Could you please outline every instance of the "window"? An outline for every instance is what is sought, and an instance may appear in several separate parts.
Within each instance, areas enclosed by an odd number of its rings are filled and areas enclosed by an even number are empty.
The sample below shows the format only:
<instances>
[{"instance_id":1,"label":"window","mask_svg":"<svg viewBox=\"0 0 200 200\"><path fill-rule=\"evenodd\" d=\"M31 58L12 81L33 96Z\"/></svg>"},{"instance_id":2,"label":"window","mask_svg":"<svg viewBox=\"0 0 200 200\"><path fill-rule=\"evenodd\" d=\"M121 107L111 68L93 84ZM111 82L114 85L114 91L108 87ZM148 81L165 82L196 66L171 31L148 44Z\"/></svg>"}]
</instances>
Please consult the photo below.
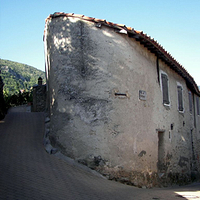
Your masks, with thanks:
<instances>
[{"instance_id":1,"label":"window","mask_svg":"<svg viewBox=\"0 0 200 200\"><path fill-rule=\"evenodd\" d=\"M183 90L182 86L178 83L177 87L178 97L178 110L182 112L184 111L183 104Z\"/></svg>"},{"instance_id":2,"label":"window","mask_svg":"<svg viewBox=\"0 0 200 200\"><path fill-rule=\"evenodd\" d=\"M165 105L169 105L170 104L169 97L168 82L168 78L167 74L162 72L161 75L162 87L163 101L164 106Z\"/></svg>"},{"instance_id":3,"label":"window","mask_svg":"<svg viewBox=\"0 0 200 200\"><path fill-rule=\"evenodd\" d=\"M193 108L192 99L192 95L191 91L188 92L189 98L189 111L191 115L192 113Z\"/></svg>"},{"instance_id":4,"label":"window","mask_svg":"<svg viewBox=\"0 0 200 200\"><path fill-rule=\"evenodd\" d=\"M200 110L199 97L197 95L196 99L197 109L197 115L200 115Z\"/></svg>"}]
</instances>

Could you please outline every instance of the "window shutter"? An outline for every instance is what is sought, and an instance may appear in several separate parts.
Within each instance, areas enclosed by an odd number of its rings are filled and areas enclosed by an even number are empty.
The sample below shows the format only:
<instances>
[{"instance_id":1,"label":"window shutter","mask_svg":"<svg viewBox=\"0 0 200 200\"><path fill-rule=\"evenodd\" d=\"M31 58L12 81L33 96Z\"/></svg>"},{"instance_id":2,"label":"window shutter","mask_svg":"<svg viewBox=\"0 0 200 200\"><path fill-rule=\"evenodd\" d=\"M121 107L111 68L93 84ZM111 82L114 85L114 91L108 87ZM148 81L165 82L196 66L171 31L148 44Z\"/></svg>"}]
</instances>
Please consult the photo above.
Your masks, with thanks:
<instances>
[{"instance_id":1,"label":"window shutter","mask_svg":"<svg viewBox=\"0 0 200 200\"><path fill-rule=\"evenodd\" d=\"M161 74L162 84L163 99L163 104L169 104L169 100L168 85L168 78L166 74Z\"/></svg>"},{"instance_id":2,"label":"window shutter","mask_svg":"<svg viewBox=\"0 0 200 200\"><path fill-rule=\"evenodd\" d=\"M196 99L197 109L197 115L200 115L200 108L199 101L199 97L197 95Z\"/></svg>"},{"instance_id":3,"label":"window shutter","mask_svg":"<svg viewBox=\"0 0 200 200\"><path fill-rule=\"evenodd\" d=\"M189 93L189 110L192 115L192 108L193 110L192 101L192 93L189 91L188 95Z\"/></svg>"},{"instance_id":4,"label":"window shutter","mask_svg":"<svg viewBox=\"0 0 200 200\"><path fill-rule=\"evenodd\" d=\"M177 86L178 94L178 107L179 111L183 111L183 104L182 91L182 87L181 86Z\"/></svg>"}]
</instances>

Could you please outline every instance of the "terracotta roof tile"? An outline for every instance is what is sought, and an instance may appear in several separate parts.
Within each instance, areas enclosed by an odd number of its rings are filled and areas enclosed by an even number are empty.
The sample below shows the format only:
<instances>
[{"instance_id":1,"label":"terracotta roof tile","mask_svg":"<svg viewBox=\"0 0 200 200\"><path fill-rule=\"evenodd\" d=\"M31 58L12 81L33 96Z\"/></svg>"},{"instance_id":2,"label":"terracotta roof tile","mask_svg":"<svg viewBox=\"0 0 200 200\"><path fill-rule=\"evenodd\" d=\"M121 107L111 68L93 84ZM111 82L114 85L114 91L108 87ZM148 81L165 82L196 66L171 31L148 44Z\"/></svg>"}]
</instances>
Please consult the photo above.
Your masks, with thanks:
<instances>
[{"instance_id":1,"label":"terracotta roof tile","mask_svg":"<svg viewBox=\"0 0 200 200\"><path fill-rule=\"evenodd\" d=\"M94 18L94 22L106 22L106 20L102 19L100 19Z\"/></svg>"},{"instance_id":2,"label":"terracotta roof tile","mask_svg":"<svg viewBox=\"0 0 200 200\"><path fill-rule=\"evenodd\" d=\"M200 96L200 92L197 85L194 80L191 76L182 65L181 65L172 57L170 53L165 50L158 42L146 34L143 33L143 31L137 31L130 27L126 27L125 25L121 24L117 24L110 22L108 22L104 19L100 19L89 17L83 15L71 13L56 12L48 17L46 20L46 22L52 18L60 17L64 16L69 17L73 17L97 23L100 23L100 26L103 25L111 27L116 29L123 30L127 31L129 37L134 38L143 45L150 51L155 54L158 58L164 61L168 66L174 70L179 74L185 79L188 86L191 90Z\"/></svg>"},{"instance_id":3,"label":"terracotta roof tile","mask_svg":"<svg viewBox=\"0 0 200 200\"><path fill-rule=\"evenodd\" d=\"M84 15L78 14L74 14L73 17L82 18L84 17ZM66 16L68 16L67 13Z\"/></svg>"},{"instance_id":4,"label":"terracotta roof tile","mask_svg":"<svg viewBox=\"0 0 200 200\"><path fill-rule=\"evenodd\" d=\"M94 21L95 18L84 16L83 19L86 20L90 21Z\"/></svg>"},{"instance_id":5,"label":"terracotta roof tile","mask_svg":"<svg viewBox=\"0 0 200 200\"><path fill-rule=\"evenodd\" d=\"M130 31L135 30L131 27L126 27L128 31Z\"/></svg>"}]
</instances>

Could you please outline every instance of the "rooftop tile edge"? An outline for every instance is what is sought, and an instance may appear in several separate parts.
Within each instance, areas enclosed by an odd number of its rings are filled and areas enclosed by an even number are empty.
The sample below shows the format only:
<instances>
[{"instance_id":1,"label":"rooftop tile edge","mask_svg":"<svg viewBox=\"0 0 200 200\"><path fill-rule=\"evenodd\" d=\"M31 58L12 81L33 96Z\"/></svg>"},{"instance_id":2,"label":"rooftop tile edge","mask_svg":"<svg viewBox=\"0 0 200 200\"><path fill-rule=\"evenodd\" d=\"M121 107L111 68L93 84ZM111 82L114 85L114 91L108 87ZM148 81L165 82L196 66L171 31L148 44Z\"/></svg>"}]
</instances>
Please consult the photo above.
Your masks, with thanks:
<instances>
[{"instance_id":1,"label":"rooftop tile edge","mask_svg":"<svg viewBox=\"0 0 200 200\"><path fill-rule=\"evenodd\" d=\"M61 17L72 17L79 18L84 20L93 22L97 23L101 23L112 28L116 28L123 29L130 33L135 34L151 43L154 47L158 50L168 59L176 66L177 66L180 71L184 74L186 75L187 76L186 77L183 77L186 81L186 78L187 77L194 87L195 92L199 97L200 95L200 91L196 83L193 78L183 66L177 61L175 59L171 54L164 49L164 47L155 40L146 34L142 31L134 30L134 28L130 27L126 27L126 25L122 24L118 24L111 22L106 21L105 19L101 19L90 17L84 15L71 13L58 12L54 12L56 13L49 15L49 17L47 17L46 22L52 18ZM182 73L181 76L183 76Z\"/></svg>"}]
</instances>

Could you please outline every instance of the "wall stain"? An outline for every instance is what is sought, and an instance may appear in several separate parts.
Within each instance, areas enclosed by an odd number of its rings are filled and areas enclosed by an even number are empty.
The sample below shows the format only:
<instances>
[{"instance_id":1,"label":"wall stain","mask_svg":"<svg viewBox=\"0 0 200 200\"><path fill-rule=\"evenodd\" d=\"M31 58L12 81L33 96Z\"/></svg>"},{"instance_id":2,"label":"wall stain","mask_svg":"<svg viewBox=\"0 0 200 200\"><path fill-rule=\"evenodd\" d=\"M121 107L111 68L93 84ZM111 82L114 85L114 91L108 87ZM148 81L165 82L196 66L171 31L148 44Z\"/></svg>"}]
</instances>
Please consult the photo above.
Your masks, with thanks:
<instances>
[{"instance_id":1,"label":"wall stain","mask_svg":"<svg viewBox=\"0 0 200 200\"><path fill-rule=\"evenodd\" d=\"M185 157L181 156L180 157L178 164L180 167L184 167L187 166L187 165L189 161L189 159Z\"/></svg>"},{"instance_id":2,"label":"wall stain","mask_svg":"<svg viewBox=\"0 0 200 200\"><path fill-rule=\"evenodd\" d=\"M138 155L138 157L144 157L142 156L146 155L146 151L142 150Z\"/></svg>"}]
</instances>

